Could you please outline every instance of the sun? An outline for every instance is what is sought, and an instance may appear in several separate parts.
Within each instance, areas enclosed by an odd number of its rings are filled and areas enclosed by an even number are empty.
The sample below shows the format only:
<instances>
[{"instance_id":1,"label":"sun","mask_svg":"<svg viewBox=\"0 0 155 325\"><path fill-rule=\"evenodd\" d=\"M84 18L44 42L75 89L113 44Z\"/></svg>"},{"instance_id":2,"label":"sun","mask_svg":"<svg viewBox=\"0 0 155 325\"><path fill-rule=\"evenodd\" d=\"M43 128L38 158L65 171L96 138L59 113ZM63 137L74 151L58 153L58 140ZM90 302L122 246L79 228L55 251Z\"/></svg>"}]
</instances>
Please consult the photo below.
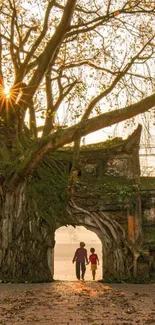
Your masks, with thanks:
<instances>
[{"instance_id":1,"label":"sun","mask_svg":"<svg viewBox=\"0 0 155 325\"><path fill-rule=\"evenodd\" d=\"M3 91L5 95L6 99L9 99L11 95L11 91L9 87L7 86L6 85Z\"/></svg>"}]
</instances>

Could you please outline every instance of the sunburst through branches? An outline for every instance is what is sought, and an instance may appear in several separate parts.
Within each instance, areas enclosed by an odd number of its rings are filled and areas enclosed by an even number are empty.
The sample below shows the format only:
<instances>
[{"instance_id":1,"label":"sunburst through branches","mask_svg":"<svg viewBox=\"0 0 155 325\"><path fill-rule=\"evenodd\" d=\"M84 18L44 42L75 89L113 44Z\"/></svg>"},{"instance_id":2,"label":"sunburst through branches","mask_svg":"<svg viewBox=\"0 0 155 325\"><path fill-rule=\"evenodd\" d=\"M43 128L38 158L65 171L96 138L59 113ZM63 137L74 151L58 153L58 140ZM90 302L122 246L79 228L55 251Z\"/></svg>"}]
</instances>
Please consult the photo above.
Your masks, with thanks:
<instances>
[{"instance_id":1,"label":"sunburst through branches","mask_svg":"<svg viewBox=\"0 0 155 325\"><path fill-rule=\"evenodd\" d=\"M20 83L19 86L17 85L13 87L11 87L7 85L3 86L2 84L0 87L0 108L4 107L4 104L8 109L8 104L11 107L13 107L16 102L17 104L17 101L19 98L20 93L21 89Z\"/></svg>"}]
</instances>

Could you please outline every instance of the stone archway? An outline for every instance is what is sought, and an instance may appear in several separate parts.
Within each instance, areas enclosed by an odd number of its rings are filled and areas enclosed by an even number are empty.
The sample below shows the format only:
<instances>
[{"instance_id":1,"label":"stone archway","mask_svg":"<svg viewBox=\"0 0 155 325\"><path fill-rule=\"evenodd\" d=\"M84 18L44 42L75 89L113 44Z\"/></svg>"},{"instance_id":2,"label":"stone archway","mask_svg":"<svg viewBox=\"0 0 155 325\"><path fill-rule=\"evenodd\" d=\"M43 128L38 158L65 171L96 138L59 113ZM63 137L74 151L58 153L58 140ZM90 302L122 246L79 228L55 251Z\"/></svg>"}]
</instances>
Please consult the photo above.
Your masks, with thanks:
<instances>
[{"instance_id":1,"label":"stone archway","mask_svg":"<svg viewBox=\"0 0 155 325\"><path fill-rule=\"evenodd\" d=\"M106 213L102 211L92 211L90 212L84 209L77 206L74 202L70 202L70 206L69 207L68 212L74 214L76 221L76 226L83 226L87 229L96 233L101 241L102 245L103 255L102 264L104 268L103 272L104 274L103 280L106 282L110 282L126 280L129 276L128 272L127 255L127 249L125 245L126 237L124 229L117 222L113 217L113 216ZM61 226L58 224L57 229ZM54 264L54 258L53 260L53 266Z\"/></svg>"},{"instance_id":2,"label":"stone archway","mask_svg":"<svg viewBox=\"0 0 155 325\"><path fill-rule=\"evenodd\" d=\"M102 244L102 249L103 253L102 255L103 261L102 259L103 271L103 280L106 282L121 281L127 279L128 269L126 252L125 241L125 232L121 226L111 217L113 216L108 216L108 214L99 211L97 212L93 212L85 214L81 217L80 225L82 225L88 229L96 233L100 239Z\"/></svg>"}]
</instances>

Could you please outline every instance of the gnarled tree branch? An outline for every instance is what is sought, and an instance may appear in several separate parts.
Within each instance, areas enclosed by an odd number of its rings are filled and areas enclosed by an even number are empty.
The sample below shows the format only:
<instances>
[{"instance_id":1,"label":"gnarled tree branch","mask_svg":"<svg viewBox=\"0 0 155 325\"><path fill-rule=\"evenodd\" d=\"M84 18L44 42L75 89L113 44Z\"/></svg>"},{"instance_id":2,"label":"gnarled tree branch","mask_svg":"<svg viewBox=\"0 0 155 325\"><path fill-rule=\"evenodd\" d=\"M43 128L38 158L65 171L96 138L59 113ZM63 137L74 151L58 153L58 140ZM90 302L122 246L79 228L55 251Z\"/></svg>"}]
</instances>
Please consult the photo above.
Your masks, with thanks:
<instances>
[{"instance_id":1,"label":"gnarled tree branch","mask_svg":"<svg viewBox=\"0 0 155 325\"><path fill-rule=\"evenodd\" d=\"M85 120L75 125L65 129L62 129L48 136L36 141L34 141L32 147L30 147L23 162L18 166L18 169L12 178L9 185L10 189L14 188L22 178L26 177L42 158L44 155L50 151L54 151L68 143L75 141L77 137L81 137L98 130L112 125L118 123L135 116L136 115L143 113L147 111L151 108L155 106L155 94L153 94L140 101L136 103L123 108L105 113L93 118Z\"/></svg>"}]
</instances>

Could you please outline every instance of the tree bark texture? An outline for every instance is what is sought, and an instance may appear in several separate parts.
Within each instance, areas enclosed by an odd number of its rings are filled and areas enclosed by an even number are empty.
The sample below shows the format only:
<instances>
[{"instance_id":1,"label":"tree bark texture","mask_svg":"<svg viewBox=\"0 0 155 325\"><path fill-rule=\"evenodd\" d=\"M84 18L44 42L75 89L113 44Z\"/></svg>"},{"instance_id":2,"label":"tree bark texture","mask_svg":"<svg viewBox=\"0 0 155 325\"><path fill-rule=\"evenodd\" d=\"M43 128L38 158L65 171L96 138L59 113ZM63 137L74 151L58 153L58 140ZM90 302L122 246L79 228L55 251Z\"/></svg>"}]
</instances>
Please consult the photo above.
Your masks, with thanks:
<instances>
[{"instance_id":1,"label":"tree bark texture","mask_svg":"<svg viewBox=\"0 0 155 325\"><path fill-rule=\"evenodd\" d=\"M77 225L81 225L86 227L87 229L92 231L96 233L100 239L103 249L103 280L106 282L117 282L124 281L132 277L132 270L130 274L130 262L128 259L128 255L126 243L126 234L123 228L110 216L108 214L101 211L91 212L83 208L79 207L71 200L69 204L70 213L73 213L76 217Z\"/></svg>"},{"instance_id":2,"label":"tree bark texture","mask_svg":"<svg viewBox=\"0 0 155 325\"><path fill-rule=\"evenodd\" d=\"M27 185L26 181L19 185L14 192L7 192L5 196L1 192L0 201L1 208L0 221L0 280L8 282L47 282L53 280L53 264L52 255L54 244L54 228L48 223L41 218L37 204L27 196ZM137 262L139 255L136 244L137 240L132 243L128 242L127 234L122 227L113 217L102 211L90 212L83 208L79 207L73 201L69 202L68 212L74 215L76 225L81 225L96 233L100 239L103 247L103 280L106 282L118 282L132 279L137 277ZM32 209L32 203L37 207Z\"/></svg>"},{"instance_id":3,"label":"tree bark texture","mask_svg":"<svg viewBox=\"0 0 155 325\"><path fill-rule=\"evenodd\" d=\"M48 259L48 251L51 250L54 245L54 235L51 230L49 225L44 221L39 219L37 215L37 209L36 214L29 211L29 204L26 193L27 189L27 185L26 182L19 185L13 193L7 192L5 196L1 195L1 199L0 203L1 207L0 218L0 281L23 282L37 282L50 281L52 280L52 276Z\"/></svg>"}]
</instances>

